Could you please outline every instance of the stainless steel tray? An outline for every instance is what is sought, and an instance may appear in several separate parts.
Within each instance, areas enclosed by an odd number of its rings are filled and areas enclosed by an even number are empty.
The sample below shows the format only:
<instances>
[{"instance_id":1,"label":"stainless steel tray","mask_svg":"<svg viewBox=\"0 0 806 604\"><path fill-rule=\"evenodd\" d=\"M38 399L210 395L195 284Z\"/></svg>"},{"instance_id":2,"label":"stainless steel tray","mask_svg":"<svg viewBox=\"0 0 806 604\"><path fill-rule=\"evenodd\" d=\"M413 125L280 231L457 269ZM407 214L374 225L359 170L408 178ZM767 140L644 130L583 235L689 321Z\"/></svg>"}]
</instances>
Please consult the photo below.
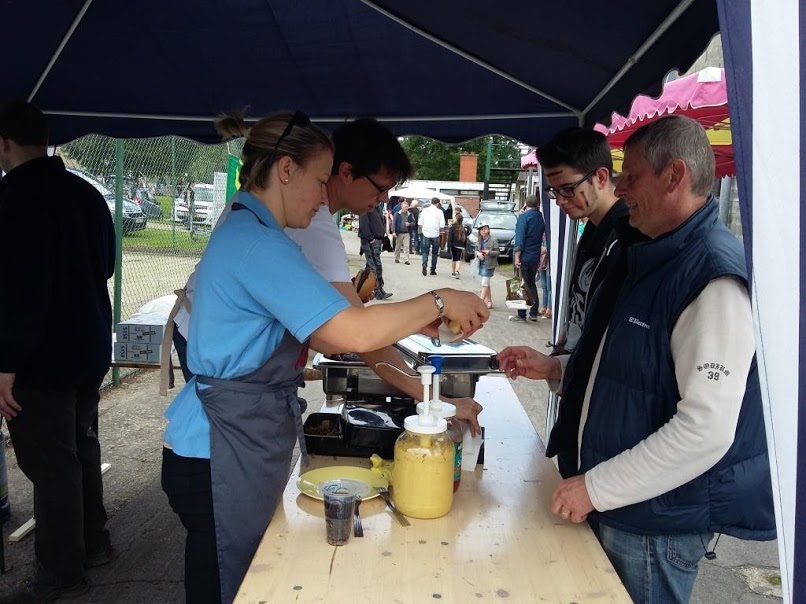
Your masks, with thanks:
<instances>
[{"instance_id":1,"label":"stainless steel tray","mask_svg":"<svg viewBox=\"0 0 806 604\"><path fill-rule=\"evenodd\" d=\"M421 335L413 335L397 342L394 346L413 361L414 367L430 363L430 357L438 355L443 357L442 370L443 374L450 373L470 373L482 375L498 370L496 351L468 339L464 339L453 343L440 343L438 340Z\"/></svg>"}]
</instances>

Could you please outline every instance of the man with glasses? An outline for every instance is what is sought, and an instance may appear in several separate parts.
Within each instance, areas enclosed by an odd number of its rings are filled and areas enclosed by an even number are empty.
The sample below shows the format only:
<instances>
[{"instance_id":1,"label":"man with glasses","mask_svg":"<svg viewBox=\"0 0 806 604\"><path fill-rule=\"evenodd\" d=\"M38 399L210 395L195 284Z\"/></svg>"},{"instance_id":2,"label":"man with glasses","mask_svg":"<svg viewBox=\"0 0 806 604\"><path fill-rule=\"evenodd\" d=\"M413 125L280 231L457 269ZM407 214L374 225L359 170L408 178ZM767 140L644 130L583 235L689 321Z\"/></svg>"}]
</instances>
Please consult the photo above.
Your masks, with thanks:
<instances>
[{"instance_id":1,"label":"man with glasses","mask_svg":"<svg viewBox=\"0 0 806 604\"><path fill-rule=\"evenodd\" d=\"M567 319L552 353L564 366L580 338L591 298L606 274L614 256L613 251L620 236L634 237L634 230L629 227L626 203L615 195L615 186L612 176L612 160L610 147L604 135L591 129L573 128L561 132L536 151L548 185L545 191L571 219L587 219L585 229L578 243L569 294ZM581 413L581 405L567 402L563 391L558 411L558 418L551 432L546 453L548 457L558 456L558 468L563 477L575 476L577 468L577 434ZM546 363L554 360L527 347L513 347L507 350L529 351L530 355ZM559 381L549 381L550 388L558 389ZM534 379L547 379L544 374Z\"/></svg>"}]
</instances>

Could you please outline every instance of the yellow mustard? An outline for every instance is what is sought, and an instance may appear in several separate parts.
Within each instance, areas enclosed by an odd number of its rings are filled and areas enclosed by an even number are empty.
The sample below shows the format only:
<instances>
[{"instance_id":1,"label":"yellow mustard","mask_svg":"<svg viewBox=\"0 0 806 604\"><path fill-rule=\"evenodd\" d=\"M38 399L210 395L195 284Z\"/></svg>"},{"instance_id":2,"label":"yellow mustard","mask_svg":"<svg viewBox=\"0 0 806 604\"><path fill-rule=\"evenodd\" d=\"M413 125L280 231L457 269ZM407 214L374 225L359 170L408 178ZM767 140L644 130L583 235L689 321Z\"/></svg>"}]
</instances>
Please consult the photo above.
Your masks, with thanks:
<instances>
[{"instance_id":1,"label":"yellow mustard","mask_svg":"<svg viewBox=\"0 0 806 604\"><path fill-rule=\"evenodd\" d=\"M393 486L395 506L406 516L423 519L438 518L448 513L452 507L455 451L454 444L445 431L429 434L416 433L407 429L401 435L396 442L394 450Z\"/></svg>"}]
</instances>

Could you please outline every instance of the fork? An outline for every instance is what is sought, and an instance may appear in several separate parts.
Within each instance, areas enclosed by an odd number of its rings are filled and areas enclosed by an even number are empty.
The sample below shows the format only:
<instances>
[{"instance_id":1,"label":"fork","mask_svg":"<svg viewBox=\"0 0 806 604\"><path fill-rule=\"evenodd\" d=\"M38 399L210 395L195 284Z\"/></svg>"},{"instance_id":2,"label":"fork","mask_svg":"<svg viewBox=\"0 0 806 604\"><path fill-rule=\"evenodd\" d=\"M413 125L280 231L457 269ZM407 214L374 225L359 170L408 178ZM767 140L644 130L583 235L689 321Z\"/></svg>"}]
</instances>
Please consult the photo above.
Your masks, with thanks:
<instances>
[{"instance_id":1,"label":"fork","mask_svg":"<svg viewBox=\"0 0 806 604\"><path fill-rule=\"evenodd\" d=\"M361 497L357 497L355 502L354 511L354 537L364 537L362 522L359 512L359 508L362 501Z\"/></svg>"},{"instance_id":2,"label":"fork","mask_svg":"<svg viewBox=\"0 0 806 604\"><path fill-rule=\"evenodd\" d=\"M393 513L399 522L403 526L410 526L410 522L408 520L394 505L389 493L388 489L384 487L377 487L376 490L380 496L384 499L387 505Z\"/></svg>"}]
</instances>

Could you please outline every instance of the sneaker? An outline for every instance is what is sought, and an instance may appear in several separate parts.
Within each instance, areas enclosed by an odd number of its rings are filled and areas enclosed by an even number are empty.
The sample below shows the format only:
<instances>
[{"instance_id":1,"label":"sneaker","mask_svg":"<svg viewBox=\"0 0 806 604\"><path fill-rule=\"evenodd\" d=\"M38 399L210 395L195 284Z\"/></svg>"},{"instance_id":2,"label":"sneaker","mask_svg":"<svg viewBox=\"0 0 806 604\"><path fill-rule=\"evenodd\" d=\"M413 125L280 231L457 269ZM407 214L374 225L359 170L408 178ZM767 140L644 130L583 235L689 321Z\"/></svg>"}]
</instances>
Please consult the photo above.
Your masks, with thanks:
<instances>
[{"instance_id":1,"label":"sneaker","mask_svg":"<svg viewBox=\"0 0 806 604\"><path fill-rule=\"evenodd\" d=\"M405 261L404 264L406 265L410 265L410 262L409 261Z\"/></svg>"},{"instance_id":2,"label":"sneaker","mask_svg":"<svg viewBox=\"0 0 806 604\"><path fill-rule=\"evenodd\" d=\"M457 272L454 274L454 278L459 279L460 279L460 274L461 273Z\"/></svg>"},{"instance_id":3,"label":"sneaker","mask_svg":"<svg viewBox=\"0 0 806 604\"><path fill-rule=\"evenodd\" d=\"M399 259L395 259L395 263L400 263Z\"/></svg>"},{"instance_id":4,"label":"sneaker","mask_svg":"<svg viewBox=\"0 0 806 604\"><path fill-rule=\"evenodd\" d=\"M456 274L455 271L450 274L452 275L450 276L455 277Z\"/></svg>"},{"instance_id":5,"label":"sneaker","mask_svg":"<svg viewBox=\"0 0 806 604\"><path fill-rule=\"evenodd\" d=\"M422 265L422 274L423 276L427 276L427 270L426 265Z\"/></svg>"},{"instance_id":6,"label":"sneaker","mask_svg":"<svg viewBox=\"0 0 806 604\"><path fill-rule=\"evenodd\" d=\"M38 601L49 602L59 599L63 599L75 598L85 594L90 591L90 584L86 578L82 578L79 582L69 586L57 586L47 583L35 583L32 589L32 594Z\"/></svg>"},{"instance_id":7,"label":"sneaker","mask_svg":"<svg viewBox=\"0 0 806 604\"><path fill-rule=\"evenodd\" d=\"M435 275L437 274L435 269L431 269L430 273L431 275Z\"/></svg>"},{"instance_id":8,"label":"sneaker","mask_svg":"<svg viewBox=\"0 0 806 604\"><path fill-rule=\"evenodd\" d=\"M517 315L513 315L515 316L510 316L508 317L509 321L514 322L525 322L527 318Z\"/></svg>"},{"instance_id":9,"label":"sneaker","mask_svg":"<svg viewBox=\"0 0 806 604\"><path fill-rule=\"evenodd\" d=\"M374 297L377 300L385 300L392 297L394 295L391 293L386 292L382 292Z\"/></svg>"},{"instance_id":10,"label":"sneaker","mask_svg":"<svg viewBox=\"0 0 806 604\"><path fill-rule=\"evenodd\" d=\"M539 315L530 315L529 318L529 320L533 322L537 322L539 317L537 316Z\"/></svg>"}]
</instances>

